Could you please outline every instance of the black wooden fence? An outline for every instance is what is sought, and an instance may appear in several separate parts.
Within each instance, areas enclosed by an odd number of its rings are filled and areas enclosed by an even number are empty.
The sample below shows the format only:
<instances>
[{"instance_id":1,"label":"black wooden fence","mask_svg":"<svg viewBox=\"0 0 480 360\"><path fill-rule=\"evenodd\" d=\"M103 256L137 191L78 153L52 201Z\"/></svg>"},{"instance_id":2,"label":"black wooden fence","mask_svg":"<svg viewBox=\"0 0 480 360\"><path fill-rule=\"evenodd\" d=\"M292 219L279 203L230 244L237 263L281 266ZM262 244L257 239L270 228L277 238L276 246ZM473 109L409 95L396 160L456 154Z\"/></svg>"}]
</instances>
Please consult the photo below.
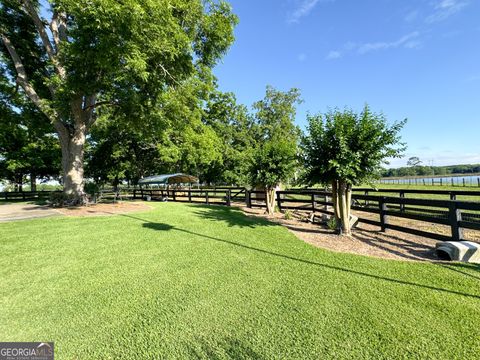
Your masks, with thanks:
<instances>
[{"instance_id":1,"label":"black wooden fence","mask_svg":"<svg viewBox=\"0 0 480 360\"><path fill-rule=\"evenodd\" d=\"M148 199L158 201L170 201L181 202L196 203L213 204L230 206L233 199L238 201L242 189L234 190L230 188L224 190L220 189L172 189L168 190L164 189L135 189L132 191L133 195L133 199Z\"/></svg>"},{"instance_id":2,"label":"black wooden fence","mask_svg":"<svg viewBox=\"0 0 480 360\"><path fill-rule=\"evenodd\" d=\"M480 191L412 190L375 190L358 188L353 190L352 201L352 208L359 217L359 221L380 227L382 231L389 229L443 241L464 239L463 229L468 229L480 231L480 202L466 201L458 201L456 196L480 196ZM265 192L237 187L218 187L216 188L190 189L125 189L115 192L111 190L104 191L106 197L134 199L148 199L156 201L169 201L223 205L230 206L234 202L242 202L251 207L265 207ZM276 201L279 210L293 210L322 213L332 215L332 208L331 193L327 191L296 189L294 190L278 191ZM407 227L389 223L391 218L403 218L448 226L451 232L450 236L438 233L416 229L412 226ZM51 194L60 191L39 191L35 192L0 192L0 198L7 200L31 200L48 199ZM413 198L405 197L406 194L441 195L449 196L449 200ZM376 218L364 217L365 214L374 214ZM383 196L386 194L398 194L398 196Z\"/></svg>"},{"instance_id":3,"label":"black wooden fence","mask_svg":"<svg viewBox=\"0 0 480 360\"><path fill-rule=\"evenodd\" d=\"M36 200L45 200L49 198L53 193L61 193L61 191L26 191L24 192L0 192L0 199L5 200L17 201Z\"/></svg>"},{"instance_id":4,"label":"black wooden fence","mask_svg":"<svg viewBox=\"0 0 480 360\"><path fill-rule=\"evenodd\" d=\"M362 192L364 195L379 194L393 194L397 195L402 198L408 195L432 195L436 197L443 197L448 198L451 200L457 200L457 197L461 196L463 197L467 197L473 200L476 198L480 201L480 191L456 190L431 190L409 189L380 189L376 190L371 188L354 188L351 192L356 193Z\"/></svg>"},{"instance_id":5,"label":"black wooden fence","mask_svg":"<svg viewBox=\"0 0 480 360\"><path fill-rule=\"evenodd\" d=\"M382 231L389 229L443 241L452 240L464 240L463 229L480 230L480 202L449 200L426 199L364 195L360 194L352 194L352 209L356 210L359 217L359 221L380 227ZM308 190L277 191L277 205L280 211L288 209L323 213L333 215L331 196L331 192ZM417 229L412 226L406 227L389 223L389 218L402 218L450 226L451 236ZM249 201L249 206L266 207L265 202L258 199ZM364 216L358 212L376 214L378 218L374 220Z\"/></svg>"}]
</instances>

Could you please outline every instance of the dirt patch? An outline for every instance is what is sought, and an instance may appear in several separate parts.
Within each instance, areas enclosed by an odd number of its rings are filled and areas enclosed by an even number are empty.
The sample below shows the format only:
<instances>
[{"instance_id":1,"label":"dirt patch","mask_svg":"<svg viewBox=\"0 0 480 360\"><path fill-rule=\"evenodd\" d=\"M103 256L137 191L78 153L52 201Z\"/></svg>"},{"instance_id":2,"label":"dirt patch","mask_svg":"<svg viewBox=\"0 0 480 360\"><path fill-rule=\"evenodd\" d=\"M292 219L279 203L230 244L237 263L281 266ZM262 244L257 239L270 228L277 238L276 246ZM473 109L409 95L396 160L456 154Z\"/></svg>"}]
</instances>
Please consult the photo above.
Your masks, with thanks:
<instances>
[{"instance_id":1,"label":"dirt patch","mask_svg":"<svg viewBox=\"0 0 480 360\"><path fill-rule=\"evenodd\" d=\"M92 204L87 206L55 209L62 214L68 216L104 216L108 215L121 214L138 211L143 211L152 209L151 207L143 203L139 202L119 202L115 203L110 203Z\"/></svg>"},{"instance_id":2,"label":"dirt patch","mask_svg":"<svg viewBox=\"0 0 480 360\"><path fill-rule=\"evenodd\" d=\"M262 217L283 225L299 238L308 243L321 248L339 252L343 252L389 259L423 261L433 261L438 260L434 252L435 245L438 241L392 230L388 230L384 233L380 231L379 227L363 223L359 223L358 227L354 230L352 237L338 236L325 226L315 223L307 222L308 213L304 212L292 212L293 219L286 220L284 214L278 213L272 216L267 216L264 209L242 207L242 210L248 215ZM437 224L427 224L431 231ZM408 222L404 222L402 226L408 226Z\"/></svg>"},{"instance_id":3,"label":"dirt patch","mask_svg":"<svg viewBox=\"0 0 480 360\"><path fill-rule=\"evenodd\" d=\"M0 221L9 221L24 220L29 219L40 218L52 216L58 216L59 214L56 210L46 206L37 205L33 204L7 204L0 206Z\"/></svg>"}]
</instances>

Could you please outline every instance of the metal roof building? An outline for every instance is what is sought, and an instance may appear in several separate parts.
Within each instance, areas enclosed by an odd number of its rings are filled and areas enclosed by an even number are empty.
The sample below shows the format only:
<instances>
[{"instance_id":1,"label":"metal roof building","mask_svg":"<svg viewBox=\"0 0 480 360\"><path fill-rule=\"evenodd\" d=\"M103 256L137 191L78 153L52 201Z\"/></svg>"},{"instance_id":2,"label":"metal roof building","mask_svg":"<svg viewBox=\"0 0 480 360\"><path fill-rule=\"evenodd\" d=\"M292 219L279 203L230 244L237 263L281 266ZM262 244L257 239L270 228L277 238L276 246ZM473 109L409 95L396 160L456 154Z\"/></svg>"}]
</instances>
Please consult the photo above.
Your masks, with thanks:
<instances>
[{"instance_id":1,"label":"metal roof building","mask_svg":"<svg viewBox=\"0 0 480 360\"><path fill-rule=\"evenodd\" d=\"M164 185L184 183L198 183L199 179L196 177L191 175L180 173L174 174L165 174L157 175L146 177L138 181L138 185Z\"/></svg>"}]
</instances>

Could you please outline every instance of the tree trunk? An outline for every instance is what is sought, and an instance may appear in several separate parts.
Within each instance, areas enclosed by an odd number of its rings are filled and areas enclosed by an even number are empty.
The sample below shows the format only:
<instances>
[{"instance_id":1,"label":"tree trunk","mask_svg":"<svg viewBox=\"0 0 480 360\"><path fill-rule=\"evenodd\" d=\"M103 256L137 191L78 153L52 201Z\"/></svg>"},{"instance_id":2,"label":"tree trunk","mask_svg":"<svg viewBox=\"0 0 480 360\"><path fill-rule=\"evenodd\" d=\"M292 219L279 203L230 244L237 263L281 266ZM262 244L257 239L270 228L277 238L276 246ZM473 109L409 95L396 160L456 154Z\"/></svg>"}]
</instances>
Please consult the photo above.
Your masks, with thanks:
<instances>
[{"instance_id":1,"label":"tree trunk","mask_svg":"<svg viewBox=\"0 0 480 360\"><path fill-rule=\"evenodd\" d=\"M36 176L34 172L32 171L30 175L30 191L34 192L35 190L36 192Z\"/></svg>"},{"instance_id":2,"label":"tree trunk","mask_svg":"<svg viewBox=\"0 0 480 360\"><path fill-rule=\"evenodd\" d=\"M16 181L17 187L16 191L21 192L23 192L23 174L21 174L17 176L17 180Z\"/></svg>"},{"instance_id":3,"label":"tree trunk","mask_svg":"<svg viewBox=\"0 0 480 360\"><path fill-rule=\"evenodd\" d=\"M275 192L276 194L275 188L267 187L266 190L266 207L267 205L266 211L268 215L272 215L274 214L275 206Z\"/></svg>"},{"instance_id":4,"label":"tree trunk","mask_svg":"<svg viewBox=\"0 0 480 360\"><path fill-rule=\"evenodd\" d=\"M348 184L343 181L339 181L338 191L339 193L339 207L341 227L340 226L341 234L347 236L351 236L350 221L350 205L348 199Z\"/></svg>"},{"instance_id":5,"label":"tree trunk","mask_svg":"<svg viewBox=\"0 0 480 360\"><path fill-rule=\"evenodd\" d=\"M346 197L347 201L346 205L348 213L348 217L347 218L350 225L351 212L351 208L352 190L352 186L351 184L347 184L346 193Z\"/></svg>"},{"instance_id":6,"label":"tree trunk","mask_svg":"<svg viewBox=\"0 0 480 360\"><path fill-rule=\"evenodd\" d=\"M338 220L340 219L339 203L338 188L338 181L334 180L333 182L332 180L332 200L334 212L334 215L337 221Z\"/></svg>"},{"instance_id":7,"label":"tree trunk","mask_svg":"<svg viewBox=\"0 0 480 360\"><path fill-rule=\"evenodd\" d=\"M84 189L84 149L86 134L86 129L84 125L76 128L73 135L65 132L58 132L62 153L62 160L63 178L64 192L71 200L71 205L83 205L88 201Z\"/></svg>"}]
</instances>

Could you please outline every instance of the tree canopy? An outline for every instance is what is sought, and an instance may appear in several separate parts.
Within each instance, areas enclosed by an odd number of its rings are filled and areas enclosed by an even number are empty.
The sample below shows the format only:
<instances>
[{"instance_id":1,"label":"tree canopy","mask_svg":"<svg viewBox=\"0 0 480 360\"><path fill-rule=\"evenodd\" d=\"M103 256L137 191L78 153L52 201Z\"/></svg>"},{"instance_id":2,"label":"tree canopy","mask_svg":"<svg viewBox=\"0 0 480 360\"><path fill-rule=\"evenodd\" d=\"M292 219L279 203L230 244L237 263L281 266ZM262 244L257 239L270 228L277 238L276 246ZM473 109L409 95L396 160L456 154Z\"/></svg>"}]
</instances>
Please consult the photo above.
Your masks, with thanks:
<instances>
[{"instance_id":1,"label":"tree canopy","mask_svg":"<svg viewBox=\"0 0 480 360\"><path fill-rule=\"evenodd\" d=\"M311 184L317 183L328 184L332 186L335 214L342 224L341 230L346 234L350 234L350 205L352 185L360 185L379 177L382 169L388 158L399 157L406 147L400 141L400 131L407 120L388 125L385 115L373 113L367 104L360 113L356 113L352 110L348 109L343 110L335 109L323 114L309 115L307 133L303 139L303 151L305 171L305 181Z\"/></svg>"},{"instance_id":2,"label":"tree canopy","mask_svg":"<svg viewBox=\"0 0 480 360\"><path fill-rule=\"evenodd\" d=\"M267 212L272 215L275 205L275 188L283 182L288 181L293 175L298 153L298 144L300 132L299 128L295 125L296 105L301 102L299 90L294 88L286 92L279 91L269 86L263 99L255 103L253 107L256 112L254 116L258 127L258 140L251 160L249 169L251 184L257 187L263 187L266 191Z\"/></svg>"},{"instance_id":3,"label":"tree canopy","mask_svg":"<svg viewBox=\"0 0 480 360\"><path fill-rule=\"evenodd\" d=\"M87 135L104 110L113 107L126 115L139 114L142 119L151 112L155 112L162 97L168 89L180 87L194 75L198 74L207 79L211 68L226 51L233 40L233 28L237 22L236 16L231 13L230 6L224 1L180 0L128 0L120 2L112 0L57 0L46 3L32 0L13 1L5 0L0 7L0 33L3 44L1 62L2 77L11 81L15 79L25 95L45 116L53 126L60 140L65 191L80 202L84 202L84 148ZM50 19L42 19L40 14L51 14Z\"/></svg>"}]
</instances>

